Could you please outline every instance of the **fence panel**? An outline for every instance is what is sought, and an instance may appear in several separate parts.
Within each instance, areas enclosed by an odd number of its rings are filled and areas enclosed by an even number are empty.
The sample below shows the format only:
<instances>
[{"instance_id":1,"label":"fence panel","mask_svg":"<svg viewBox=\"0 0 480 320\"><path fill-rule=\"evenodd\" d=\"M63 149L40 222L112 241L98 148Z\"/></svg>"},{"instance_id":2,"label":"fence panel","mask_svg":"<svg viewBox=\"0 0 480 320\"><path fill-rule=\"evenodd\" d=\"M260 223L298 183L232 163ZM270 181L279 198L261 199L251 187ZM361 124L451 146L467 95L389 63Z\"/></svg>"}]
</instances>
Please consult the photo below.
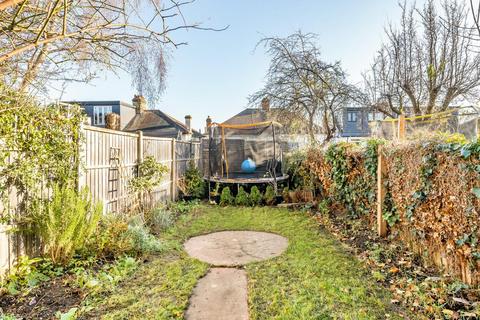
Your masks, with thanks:
<instances>
[{"instance_id":1,"label":"fence panel","mask_svg":"<svg viewBox=\"0 0 480 320\"><path fill-rule=\"evenodd\" d=\"M94 199L100 201L104 204L104 210L110 212L119 212L128 210L134 200L129 193L128 186L128 181L134 176L138 159L137 151L138 147L138 135L92 127L84 127L85 142L81 157L85 165L80 174L80 186L84 186L88 187Z\"/></svg>"},{"instance_id":2,"label":"fence panel","mask_svg":"<svg viewBox=\"0 0 480 320\"><path fill-rule=\"evenodd\" d=\"M83 126L81 130L84 136L84 142L80 149L79 159L80 163L78 187L88 187L94 200L103 202L105 212L127 212L133 209L136 203L135 195L129 191L128 184L130 179L136 175L138 162L148 156L153 156L157 161L166 165L169 169L162 183L154 190L149 198L147 205L152 206L159 202L170 200L176 200L178 179L184 174L189 161L194 160L201 168L201 150L200 143L176 141L172 139L145 137L140 133L129 133L88 126ZM7 232L15 226L0 224L0 277L5 271L9 271L20 255L36 255L40 247L38 236ZM19 204L22 195L17 193L16 190L10 190L10 196L4 208L0 200L0 213L14 214L18 215L23 213ZM48 197L50 192L43 187L40 192Z\"/></svg>"}]
</instances>

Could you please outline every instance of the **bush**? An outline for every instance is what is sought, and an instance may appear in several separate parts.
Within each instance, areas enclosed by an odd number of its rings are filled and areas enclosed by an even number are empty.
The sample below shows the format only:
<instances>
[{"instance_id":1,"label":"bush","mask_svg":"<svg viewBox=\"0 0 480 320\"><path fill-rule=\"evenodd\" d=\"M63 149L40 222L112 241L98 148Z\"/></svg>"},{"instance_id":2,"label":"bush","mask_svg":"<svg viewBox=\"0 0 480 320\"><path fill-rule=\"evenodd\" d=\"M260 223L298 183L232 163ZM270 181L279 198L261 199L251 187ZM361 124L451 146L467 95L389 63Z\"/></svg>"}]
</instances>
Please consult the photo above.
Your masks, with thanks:
<instances>
[{"instance_id":1,"label":"bush","mask_svg":"<svg viewBox=\"0 0 480 320\"><path fill-rule=\"evenodd\" d=\"M169 170L167 166L156 161L156 159L152 156L147 156L142 163L138 164L138 175L130 180L128 184L130 190L136 194L139 209L143 212L146 211L147 203L145 203L146 195L150 195L154 188L158 186L161 182L165 173Z\"/></svg>"},{"instance_id":2,"label":"bush","mask_svg":"<svg viewBox=\"0 0 480 320\"><path fill-rule=\"evenodd\" d=\"M262 204L262 200L263 196L258 187L257 186L253 186L250 191L250 202L252 206L258 206Z\"/></svg>"},{"instance_id":3,"label":"bush","mask_svg":"<svg viewBox=\"0 0 480 320\"><path fill-rule=\"evenodd\" d=\"M159 252L163 250L163 246L159 239L150 233L147 227L142 224L137 224L133 225L129 225L127 231L123 236L131 242L132 246L130 253L133 253L139 255Z\"/></svg>"},{"instance_id":4,"label":"bush","mask_svg":"<svg viewBox=\"0 0 480 320\"><path fill-rule=\"evenodd\" d=\"M239 206L246 206L250 205L250 201L248 193L244 190L244 188L240 186L237 194L235 198L235 204Z\"/></svg>"},{"instance_id":5,"label":"bush","mask_svg":"<svg viewBox=\"0 0 480 320\"><path fill-rule=\"evenodd\" d=\"M231 205L234 204L235 200L235 199L232 195L229 187L226 187L222 189L222 192L220 198L220 205L225 206Z\"/></svg>"},{"instance_id":6,"label":"bush","mask_svg":"<svg viewBox=\"0 0 480 320\"><path fill-rule=\"evenodd\" d=\"M36 215L35 220L36 226L42 241L45 254L49 256L53 263L66 264L72 257L77 250L84 248L93 235L98 225L102 212L102 208L101 204L92 202L91 197L87 189L84 189L77 194L72 188L56 186L55 184L51 201L47 203L45 210L39 210L40 213Z\"/></svg>"},{"instance_id":7,"label":"bush","mask_svg":"<svg viewBox=\"0 0 480 320\"><path fill-rule=\"evenodd\" d=\"M151 219L150 224L154 233L160 233L160 232L165 230L172 226L175 221L175 216L174 214L163 207L159 207L155 209L154 209L151 215Z\"/></svg>"},{"instance_id":8,"label":"bush","mask_svg":"<svg viewBox=\"0 0 480 320\"><path fill-rule=\"evenodd\" d=\"M200 205L200 201L199 200L196 200L187 202L186 201L172 202L168 203L167 208L170 212L180 215L187 214L193 212L198 209Z\"/></svg>"},{"instance_id":9,"label":"bush","mask_svg":"<svg viewBox=\"0 0 480 320\"><path fill-rule=\"evenodd\" d=\"M109 214L102 217L93 242L90 251L95 252L97 256L111 258L123 255L133 251L132 241L123 235L125 235L128 229L128 222L124 217L117 215Z\"/></svg>"},{"instance_id":10,"label":"bush","mask_svg":"<svg viewBox=\"0 0 480 320\"><path fill-rule=\"evenodd\" d=\"M190 161L190 162L181 183L182 187L182 191L185 196L190 196L196 199L202 199L205 195L206 184L199 169L195 165L194 161Z\"/></svg>"},{"instance_id":11,"label":"bush","mask_svg":"<svg viewBox=\"0 0 480 320\"><path fill-rule=\"evenodd\" d=\"M268 185L265 192L264 197L265 203L268 205L272 205L274 204L276 199L275 200L276 194L275 196L274 188L270 185Z\"/></svg>"}]
</instances>

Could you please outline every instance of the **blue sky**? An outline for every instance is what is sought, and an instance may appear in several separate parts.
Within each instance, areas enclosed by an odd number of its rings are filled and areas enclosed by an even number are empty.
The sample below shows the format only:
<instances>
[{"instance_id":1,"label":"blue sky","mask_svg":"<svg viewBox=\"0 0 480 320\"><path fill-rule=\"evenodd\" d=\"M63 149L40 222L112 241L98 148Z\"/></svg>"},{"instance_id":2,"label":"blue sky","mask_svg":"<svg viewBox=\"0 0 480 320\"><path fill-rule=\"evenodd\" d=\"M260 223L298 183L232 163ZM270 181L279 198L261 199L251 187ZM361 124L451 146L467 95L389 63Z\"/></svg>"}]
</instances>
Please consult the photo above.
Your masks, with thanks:
<instances>
[{"instance_id":1,"label":"blue sky","mask_svg":"<svg viewBox=\"0 0 480 320\"><path fill-rule=\"evenodd\" d=\"M269 61L261 47L254 52L255 44L264 36L286 36L298 30L319 34L318 44L326 61L340 60L350 76L352 82L361 82L361 74L369 65L384 36L383 29L388 22L397 20L399 13L398 0L197 0L191 5L185 7L184 15L189 22L202 22L204 26L213 27L231 26L226 31L220 32L199 31L195 30L177 32L174 37L178 42L187 41L188 45L171 50L167 83L167 89L156 107L183 121L185 114L192 114L194 128L203 128L205 119L209 115L216 121L220 122L239 112L247 106L247 97L262 87ZM65 100L121 100L130 102L135 92L128 75L122 73L118 75L104 74L90 84L82 84L76 83L68 85L61 98Z\"/></svg>"}]
</instances>

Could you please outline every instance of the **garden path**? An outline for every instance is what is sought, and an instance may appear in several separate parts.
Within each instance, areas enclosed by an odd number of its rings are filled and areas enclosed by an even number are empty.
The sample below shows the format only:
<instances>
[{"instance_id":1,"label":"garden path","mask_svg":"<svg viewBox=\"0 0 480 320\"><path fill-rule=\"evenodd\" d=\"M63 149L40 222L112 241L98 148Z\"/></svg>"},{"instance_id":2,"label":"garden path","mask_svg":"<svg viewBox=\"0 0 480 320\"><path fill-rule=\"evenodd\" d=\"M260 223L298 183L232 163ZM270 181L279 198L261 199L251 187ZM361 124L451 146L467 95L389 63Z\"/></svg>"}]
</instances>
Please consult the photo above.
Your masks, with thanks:
<instances>
[{"instance_id":1,"label":"garden path","mask_svg":"<svg viewBox=\"0 0 480 320\"><path fill-rule=\"evenodd\" d=\"M288 239L272 233L245 231L223 231L195 237L188 240L185 244L185 249L189 255L214 266L198 283L194 290L189 303L189 307L186 313L186 319L191 320L248 320L247 285L247 273L242 269L231 267L240 267L248 263L264 260L281 255L286 249L288 245Z\"/></svg>"}]
</instances>

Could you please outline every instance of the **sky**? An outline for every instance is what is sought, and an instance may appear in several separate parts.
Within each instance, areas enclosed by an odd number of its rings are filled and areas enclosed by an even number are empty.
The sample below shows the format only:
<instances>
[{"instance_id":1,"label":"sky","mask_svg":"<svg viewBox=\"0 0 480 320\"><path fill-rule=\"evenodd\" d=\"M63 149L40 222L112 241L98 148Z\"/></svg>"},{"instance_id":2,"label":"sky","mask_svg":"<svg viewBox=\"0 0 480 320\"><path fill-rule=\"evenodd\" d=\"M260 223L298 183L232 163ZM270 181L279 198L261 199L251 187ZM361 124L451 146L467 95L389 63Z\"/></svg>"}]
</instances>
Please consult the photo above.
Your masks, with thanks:
<instances>
[{"instance_id":1,"label":"sky","mask_svg":"<svg viewBox=\"0 0 480 320\"><path fill-rule=\"evenodd\" d=\"M163 111L183 121L186 114L192 115L192 126L197 129L204 128L206 116L211 116L214 121L222 122L246 108L248 104L248 96L262 88L269 63L269 59L262 48L254 49L258 41L267 36L276 36L285 37L299 30L318 34L318 44L325 60L330 62L341 61L342 65L349 75L350 82L357 83L361 81L361 73L368 68L384 37L384 28L388 23L398 21L399 11L398 0L197 0L182 10L188 23L199 22L205 27L221 28L229 25L227 30L219 32L193 30L179 31L172 35L177 42L188 42L185 46L170 50L166 91L155 106L149 106ZM132 86L130 75L123 73L107 73L90 83L73 83L68 85L59 98L63 100L119 100L130 102L136 92Z\"/></svg>"}]
</instances>

